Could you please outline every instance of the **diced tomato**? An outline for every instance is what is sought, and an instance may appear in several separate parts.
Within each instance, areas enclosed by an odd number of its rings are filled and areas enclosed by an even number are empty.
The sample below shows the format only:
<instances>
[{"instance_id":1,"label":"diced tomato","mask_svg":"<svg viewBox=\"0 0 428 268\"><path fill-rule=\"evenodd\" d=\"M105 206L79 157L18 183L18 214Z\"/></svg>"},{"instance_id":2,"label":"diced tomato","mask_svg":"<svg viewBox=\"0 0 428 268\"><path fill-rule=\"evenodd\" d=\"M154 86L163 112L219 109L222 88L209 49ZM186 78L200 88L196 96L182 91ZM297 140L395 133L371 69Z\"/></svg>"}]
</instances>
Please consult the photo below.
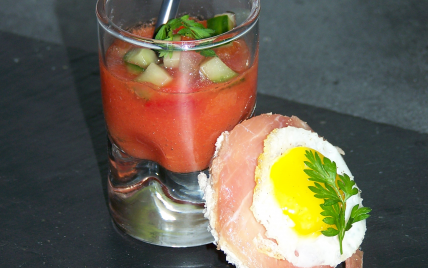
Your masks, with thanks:
<instances>
[{"instance_id":1,"label":"diced tomato","mask_svg":"<svg viewBox=\"0 0 428 268\"><path fill-rule=\"evenodd\" d=\"M200 53L192 51L183 51L181 53L179 65L179 69L181 73L186 74L191 74L196 75L199 71L199 66L201 62L206 58L200 54Z\"/></svg>"},{"instance_id":2,"label":"diced tomato","mask_svg":"<svg viewBox=\"0 0 428 268\"><path fill-rule=\"evenodd\" d=\"M243 40L236 40L231 43L214 49L218 57L229 67L233 70L237 72L241 72L249 68L250 61L250 53L249 49Z\"/></svg>"},{"instance_id":3,"label":"diced tomato","mask_svg":"<svg viewBox=\"0 0 428 268\"><path fill-rule=\"evenodd\" d=\"M149 38L153 36L154 34L154 27L141 27L133 29L132 33L139 36Z\"/></svg>"},{"instance_id":4,"label":"diced tomato","mask_svg":"<svg viewBox=\"0 0 428 268\"><path fill-rule=\"evenodd\" d=\"M206 28L207 28L207 20L205 20L199 21L194 18L191 18L201 24ZM195 40L194 38L185 36L182 36L181 40L184 41L188 41ZM180 26L180 27L173 31L173 34L177 34L180 30L184 28L184 26Z\"/></svg>"},{"instance_id":5,"label":"diced tomato","mask_svg":"<svg viewBox=\"0 0 428 268\"><path fill-rule=\"evenodd\" d=\"M189 41L196 40L194 38L186 36L182 36L181 39L181 41Z\"/></svg>"},{"instance_id":6,"label":"diced tomato","mask_svg":"<svg viewBox=\"0 0 428 268\"><path fill-rule=\"evenodd\" d=\"M207 20L203 20L201 21L197 21L201 24L206 28L207 28Z\"/></svg>"},{"instance_id":7,"label":"diced tomato","mask_svg":"<svg viewBox=\"0 0 428 268\"><path fill-rule=\"evenodd\" d=\"M184 28L184 26L180 26L180 27L174 30L173 29L173 34L177 34L180 30Z\"/></svg>"}]
</instances>

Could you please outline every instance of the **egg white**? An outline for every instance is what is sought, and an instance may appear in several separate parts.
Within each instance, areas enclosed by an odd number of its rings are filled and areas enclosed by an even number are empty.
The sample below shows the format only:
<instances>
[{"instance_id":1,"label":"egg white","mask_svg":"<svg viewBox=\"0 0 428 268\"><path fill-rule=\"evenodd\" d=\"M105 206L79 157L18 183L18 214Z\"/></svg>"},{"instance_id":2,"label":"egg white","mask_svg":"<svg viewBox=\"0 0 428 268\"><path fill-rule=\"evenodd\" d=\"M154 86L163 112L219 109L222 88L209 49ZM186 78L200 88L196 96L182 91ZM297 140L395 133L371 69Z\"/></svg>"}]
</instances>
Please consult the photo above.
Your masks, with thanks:
<instances>
[{"instance_id":1,"label":"egg white","mask_svg":"<svg viewBox=\"0 0 428 268\"><path fill-rule=\"evenodd\" d=\"M273 257L286 260L300 267L310 267L320 265L329 265L334 267L351 256L358 249L362 242L366 231L366 224L365 220L353 224L352 228L346 232L343 242L343 255L340 254L338 237L327 237L323 235L313 238L299 236L292 228L295 224L287 215L283 214L282 210L273 194L273 185L270 178L270 171L272 166L283 153L292 148L300 146L307 147L315 150L336 163L338 175L345 173L353 180L351 173L340 154L341 150L318 136L317 134L300 128L288 127L272 131L265 140L263 153L259 156L255 177L257 184L255 190L251 209L255 217L267 230L265 235L268 239L259 236L254 241L259 250ZM347 200L346 220L348 219L353 206L357 204L362 205L362 200L359 193Z\"/></svg>"}]
</instances>

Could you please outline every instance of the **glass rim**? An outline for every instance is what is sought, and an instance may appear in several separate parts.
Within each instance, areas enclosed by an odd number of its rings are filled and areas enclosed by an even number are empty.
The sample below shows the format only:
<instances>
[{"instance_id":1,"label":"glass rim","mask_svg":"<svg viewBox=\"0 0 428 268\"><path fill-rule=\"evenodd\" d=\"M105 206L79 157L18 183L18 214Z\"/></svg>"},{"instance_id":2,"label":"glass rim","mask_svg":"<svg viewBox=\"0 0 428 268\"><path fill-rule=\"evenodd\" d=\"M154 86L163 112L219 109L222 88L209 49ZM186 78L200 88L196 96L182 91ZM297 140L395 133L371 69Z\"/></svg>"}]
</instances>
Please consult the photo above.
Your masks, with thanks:
<instances>
[{"instance_id":1,"label":"glass rim","mask_svg":"<svg viewBox=\"0 0 428 268\"><path fill-rule=\"evenodd\" d=\"M107 0L97 0L96 7L96 13L98 24L106 31L117 38L132 44L142 47L158 50L178 50L187 51L207 49L228 43L241 37L251 30L258 21L260 13L260 0L251 0L252 7L248 16L245 21L230 31L225 33L207 38L197 40L181 41L171 41L159 40L151 38L145 38L131 33L126 30L121 28L110 20L105 11L105 7Z\"/></svg>"}]
</instances>

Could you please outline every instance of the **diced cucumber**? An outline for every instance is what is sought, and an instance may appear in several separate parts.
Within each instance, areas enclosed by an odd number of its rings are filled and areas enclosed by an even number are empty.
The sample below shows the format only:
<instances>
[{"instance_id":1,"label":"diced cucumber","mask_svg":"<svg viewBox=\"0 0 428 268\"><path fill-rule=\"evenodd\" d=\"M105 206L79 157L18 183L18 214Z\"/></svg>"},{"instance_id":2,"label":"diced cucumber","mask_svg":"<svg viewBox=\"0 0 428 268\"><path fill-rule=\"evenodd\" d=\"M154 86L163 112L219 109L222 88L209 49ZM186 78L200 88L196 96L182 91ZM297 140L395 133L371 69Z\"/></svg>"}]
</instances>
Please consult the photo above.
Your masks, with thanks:
<instances>
[{"instance_id":1,"label":"diced cucumber","mask_svg":"<svg viewBox=\"0 0 428 268\"><path fill-rule=\"evenodd\" d=\"M231 12L227 12L225 13L216 15L216 16L207 20L207 28L211 29L215 31L215 35L218 35L224 33L233 29L236 25L236 21L235 14Z\"/></svg>"},{"instance_id":2,"label":"diced cucumber","mask_svg":"<svg viewBox=\"0 0 428 268\"><path fill-rule=\"evenodd\" d=\"M134 89L134 93L139 97L146 100L146 101L150 100L150 99L152 95L152 91L145 86L143 85L138 86L134 86L133 89Z\"/></svg>"},{"instance_id":3,"label":"diced cucumber","mask_svg":"<svg viewBox=\"0 0 428 268\"><path fill-rule=\"evenodd\" d=\"M181 51L174 51L164 56L163 61L165 67L170 68L177 68L179 65ZM181 36L179 35L174 35L173 37L173 41L181 41Z\"/></svg>"},{"instance_id":4,"label":"diced cucumber","mask_svg":"<svg viewBox=\"0 0 428 268\"><path fill-rule=\"evenodd\" d=\"M181 51L173 51L171 54L165 55L163 59L164 65L165 67L170 68L177 68L179 65L181 53Z\"/></svg>"},{"instance_id":5,"label":"diced cucumber","mask_svg":"<svg viewBox=\"0 0 428 268\"><path fill-rule=\"evenodd\" d=\"M158 60L156 53L153 50L145 48L134 48L130 50L124 55L124 56L123 60L128 63L136 65L142 67L140 68L145 68L151 64L152 63L156 63Z\"/></svg>"},{"instance_id":6,"label":"diced cucumber","mask_svg":"<svg viewBox=\"0 0 428 268\"><path fill-rule=\"evenodd\" d=\"M137 65L125 62L125 65L129 73L136 74L134 75L142 73L144 70L145 69Z\"/></svg>"},{"instance_id":7,"label":"diced cucumber","mask_svg":"<svg viewBox=\"0 0 428 268\"><path fill-rule=\"evenodd\" d=\"M200 65L200 70L206 77L212 81L217 83L220 82L224 82L229 80L237 75L238 74L231 69L222 61L217 57L213 57L211 58Z\"/></svg>"},{"instance_id":8,"label":"diced cucumber","mask_svg":"<svg viewBox=\"0 0 428 268\"><path fill-rule=\"evenodd\" d=\"M171 81L172 81L172 77L170 76L166 70L159 66L154 63L151 63L144 72L135 79L135 81L140 82L149 82L154 84L158 86L163 86L167 84Z\"/></svg>"},{"instance_id":9,"label":"diced cucumber","mask_svg":"<svg viewBox=\"0 0 428 268\"><path fill-rule=\"evenodd\" d=\"M177 35L173 35L173 40L171 41L181 41L181 35L175 34Z\"/></svg>"}]
</instances>

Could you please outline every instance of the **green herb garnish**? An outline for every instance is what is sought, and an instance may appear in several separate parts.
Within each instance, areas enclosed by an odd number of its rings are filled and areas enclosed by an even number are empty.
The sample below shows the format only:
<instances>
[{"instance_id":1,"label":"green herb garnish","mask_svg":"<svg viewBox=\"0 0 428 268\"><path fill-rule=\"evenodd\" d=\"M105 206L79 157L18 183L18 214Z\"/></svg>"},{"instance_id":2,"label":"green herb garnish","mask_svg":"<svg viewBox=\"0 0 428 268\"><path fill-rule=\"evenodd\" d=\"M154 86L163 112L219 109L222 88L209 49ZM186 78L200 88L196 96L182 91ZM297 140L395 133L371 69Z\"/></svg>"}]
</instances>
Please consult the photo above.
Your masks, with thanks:
<instances>
[{"instance_id":1,"label":"green herb garnish","mask_svg":"<svg viewBox=\"0 0 428 268\"><path fill-rule=\"evenodd\" d=\"M315 193L315 198L324 199L324 203L320 205L323 210L320 215L325 216L323 220L326 224L333 225L337 228L329 228L321 233L324 235L331 237L337 235L340 243L340 253L343 254L342 243L346 232L351 228L353 223L366 219L371 215L367 214L372 210L367 207L361 207L357 204L352 209L351 214L347 222L345 221L346 201L352 196L358 194L358 189L354 187L355 183L347 174L342 175L338 175L336 164L326 157L324 157L322 162L317 152L312 153L308 149L305 155L309 162L305 161L306 166L310 169L305 169L304 172L309 176L309 180L314 181L315 186L309 186L310 190ZM323 187L320 183L324 183Z\"/></svg>"},{"instance_id":2,"label":"green herb garnish","mask_svg":"<svg viewBox=\"0 0 428 268\"><path fill-rule=\"evenodd\" d=\"M176 34L189 37L195 39L202 39L210 37L216 32L211 29L205 28L202 24L189 19L189 15L185 15L181 17L173 19L162 25L157 32L154 39L160 40L173 41L174 31L181 28ZM210 49L206 49L199 52L202 56L212 57L216 55L214 51ZM171 50L167 51L161 51L159 55L161 58L169 54L171 56L172 52Z\"/></svg>"}]
</instances>

